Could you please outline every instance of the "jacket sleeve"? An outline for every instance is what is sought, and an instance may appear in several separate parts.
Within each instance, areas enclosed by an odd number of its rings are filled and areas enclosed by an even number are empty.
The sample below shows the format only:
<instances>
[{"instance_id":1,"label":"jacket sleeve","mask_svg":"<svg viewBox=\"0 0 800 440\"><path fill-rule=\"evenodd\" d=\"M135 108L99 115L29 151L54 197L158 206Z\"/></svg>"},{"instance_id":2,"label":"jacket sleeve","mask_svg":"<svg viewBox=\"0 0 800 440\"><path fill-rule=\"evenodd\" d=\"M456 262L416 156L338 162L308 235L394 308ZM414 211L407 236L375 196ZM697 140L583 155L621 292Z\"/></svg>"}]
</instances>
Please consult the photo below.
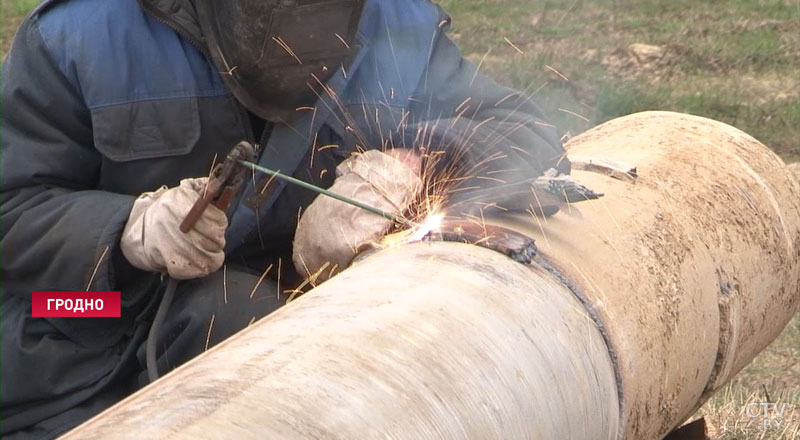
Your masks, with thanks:
<instances>
[{"instance_id":1,"label":"jacket sleeve","mask_svg":"<svg viewBox=\"0 0 800 440\"><path fill-rule=\"evenodd\" d=\"M406 145L425 146L433 150L439 148L447 153L439 161L438 170L445 173L444 178L458 182L457 188L451 188L448 205L463 213L475 214L477 209L497 203L507 210L527 210L531 203L531 182L551 167L562 173L570 173L570 165L554 126L548 123L539 107L523 93L500 85L478 71L474 65L462 57L458 47L441 31L432 43L428 67L415 96L411 111L415 121L406 128L403 141ZM441 11L441 24L449 23L449 18Z\"/></svg>"},{"instance_id":2,"label":"jacket sleeve","mask_svg":"<svg viewBox=\"0 0 800 440\"><path fill-rule=\"evenodd\" d=\"M0 265L3 282L3 294L29 295L33 290L116 290L114 265L125 266L125 262L119 258L119 238L135 197L95 189L101 166L101 155L94 149L90 114L79 92L79 85L70 82L56 64L39 30L36 16L25 21L18 31L11 50L2 67L0 120L2 130L0 172L0 246L3 250Z\"/></svg>"}]
</instances>

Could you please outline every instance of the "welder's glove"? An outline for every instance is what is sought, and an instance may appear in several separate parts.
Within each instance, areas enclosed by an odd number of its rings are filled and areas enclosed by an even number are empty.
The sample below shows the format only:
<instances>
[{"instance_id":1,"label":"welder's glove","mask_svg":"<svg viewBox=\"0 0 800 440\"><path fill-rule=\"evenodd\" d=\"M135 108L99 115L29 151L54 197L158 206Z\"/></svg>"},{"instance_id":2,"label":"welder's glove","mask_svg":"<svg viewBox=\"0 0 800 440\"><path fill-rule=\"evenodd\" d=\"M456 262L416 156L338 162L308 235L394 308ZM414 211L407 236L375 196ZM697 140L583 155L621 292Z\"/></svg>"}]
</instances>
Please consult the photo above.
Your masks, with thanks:
<instances>
[{"instance_id":1,"label":"welder's glove","mask_svg":"<svg viewBox=\"0 0 800 440\"><path fill-rule=\"evenodd\" d=\"M317 276L317 281L321 281L348 266L361 246L378 241L388 232L393 221L376 214L320 194L301 216L294 239L293 260L296 268L301 275L312 276L325 267ZM390 150L385 153L375 149L352 156L336 168L337 178L329 190L393 214L401 214L413 200L421 187L421 180L419 176L420 158L407 150Z\"/></svg>"},{"instance_id":2,"label":"welder's glove","mask_svg":"<svg viewBox=\"0 0 800 440\"><path fill-rule=\"evenodd\" d=\"M182 233L179 229L180 224L195 202L202 194L207 184L208 178L183 179L178 187L170 188L163 187L155 192L144 193L135 201L121 239L120 247L125 258L135 267L146 271L167 273L175 279L191 279L205 276L219 269L224 261L225 232L228 225L226 213L210 204L189 233Z\"/></svg>"}]
</instances>

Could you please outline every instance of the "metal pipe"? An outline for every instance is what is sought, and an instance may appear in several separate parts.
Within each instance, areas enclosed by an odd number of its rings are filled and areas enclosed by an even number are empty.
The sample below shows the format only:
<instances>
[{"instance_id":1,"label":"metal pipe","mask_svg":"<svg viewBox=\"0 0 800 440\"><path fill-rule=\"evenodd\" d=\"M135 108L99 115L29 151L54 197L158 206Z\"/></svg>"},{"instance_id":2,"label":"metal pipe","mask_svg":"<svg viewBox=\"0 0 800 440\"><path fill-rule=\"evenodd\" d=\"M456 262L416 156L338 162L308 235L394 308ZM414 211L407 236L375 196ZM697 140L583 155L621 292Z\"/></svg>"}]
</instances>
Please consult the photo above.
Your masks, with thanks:
<instances>
[{"instance_id":1,"label":"metal pipe","mask_svg":"<svg viewBox=\"0 0 800 440\"><path fill-rule=\"evenodd\" d=\"M493 251L462 243L422 243L383 251L339 275L265 319L77 429L66 438L97 439L122 438L134 434L139 438L235 438L239 439L294 438L354 439L383 438L558 438L585 439L616 438L619 417L615 376L603 338L579 301L558 279L541 269L523 265Z\"/></svg>"},{"instance_id":2,"label":"metal pipe","mask_svg":"<svg viewBox=\"0 0 800 440\"><path fill-rule=\"evenodd\" d=\"M607 196L566 208L547 220L529 217L506 217L499 224L537 237L540 255L531 265L523 265L488 249L457 243L419 243L386 249L371 255L304 296L76 429L67 438L159 437L164 438L515 438L626 439L660 438L675 427L776 337L797 308L800 277L800 187L777 157L757 141L732 127L703 118L654 111L614 120L570 140L568 154L637 166L637 178L619 180L604 172L575 171L576 180Z\"/></svg>"},{"instance_id":3,"label":"metal pipe","mask_svg":"<svg viewBox=\"0 0 800 440\"><path fill-rule=\"evenodd\" d=\"M503 220L498 223L535 237L540 252L580 287L589 308L597 313L618 363L621 381L624 437L630 439L659 439L682 422L776 338L800 306L800 186L780 158L754 138L731 126L704 118L668 112L646 112L612 120L570 140L567 145L569 157L595 158L636 168L636 180L612 178L608 173L577 171L573 173L579 182L606 195L601 199L573 205L546 221L532 222L530 217Z\"/></svg>"}]
</instances>

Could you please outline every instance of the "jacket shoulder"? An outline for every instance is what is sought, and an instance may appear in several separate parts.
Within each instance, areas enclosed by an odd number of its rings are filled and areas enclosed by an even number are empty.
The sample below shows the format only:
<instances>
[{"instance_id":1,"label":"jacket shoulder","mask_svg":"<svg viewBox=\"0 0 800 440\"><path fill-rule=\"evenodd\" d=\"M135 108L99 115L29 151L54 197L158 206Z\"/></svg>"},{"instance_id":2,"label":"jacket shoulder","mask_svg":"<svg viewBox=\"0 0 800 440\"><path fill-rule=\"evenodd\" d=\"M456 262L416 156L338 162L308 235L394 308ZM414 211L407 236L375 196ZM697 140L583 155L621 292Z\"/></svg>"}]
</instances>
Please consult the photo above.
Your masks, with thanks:
<instances>
[{"instance_id":1,"label":"jacket shoulder","mask_svg":"<svg viewBox=\"0 0 800 440\"><path fill-rule=\"evenodd\" d=\"M360 44L364 47L362 60L353 77L358 86L352 89L357 90L351 99L358 100L374 98L395 107L406 107L428 65L428 59L432 44L442 33L448 18L438 6L427 0L370 0L367 5L363 14L358 36Z\"/></svg>"},{"instance_id":2,"label":"jacket shoulder","mask_svg":"<svg viewBox=\"0 0 800 440\"><path fill-rule=\"evenodd\" d=\"M36 21L47 49L65 76L82 94L89 108L126 103L143 100L222 95L228 93L218 73L198 50L169 27L146 14L135 0L52 0L45 2L34 11L28 19Z\"/></svg>"}]
</instances>

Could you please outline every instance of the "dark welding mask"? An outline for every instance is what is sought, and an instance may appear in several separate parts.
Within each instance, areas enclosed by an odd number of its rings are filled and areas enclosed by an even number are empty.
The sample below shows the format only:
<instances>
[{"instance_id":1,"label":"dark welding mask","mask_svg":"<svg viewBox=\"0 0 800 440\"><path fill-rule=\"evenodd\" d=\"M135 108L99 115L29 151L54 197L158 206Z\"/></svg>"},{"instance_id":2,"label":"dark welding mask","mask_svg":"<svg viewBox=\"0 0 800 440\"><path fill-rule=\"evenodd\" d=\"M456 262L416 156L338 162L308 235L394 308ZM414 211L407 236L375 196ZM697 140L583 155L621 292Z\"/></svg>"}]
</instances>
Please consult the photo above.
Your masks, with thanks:
<instances>
[{"instance_id":1,"label":"dark welding mask","mask_svg":"<svg viewBox=\"0 0 800 440\"><path fill-rule=\"evenodd\" d=\"M210 55L232 93L246 108L267 121L290 121L299 106L313 106L322 90L320 83L325 83L342 65L346 68L357 49L354 41L360 18L366 0L195 0L199 21Z\"/></svg>"}]
</instances>

